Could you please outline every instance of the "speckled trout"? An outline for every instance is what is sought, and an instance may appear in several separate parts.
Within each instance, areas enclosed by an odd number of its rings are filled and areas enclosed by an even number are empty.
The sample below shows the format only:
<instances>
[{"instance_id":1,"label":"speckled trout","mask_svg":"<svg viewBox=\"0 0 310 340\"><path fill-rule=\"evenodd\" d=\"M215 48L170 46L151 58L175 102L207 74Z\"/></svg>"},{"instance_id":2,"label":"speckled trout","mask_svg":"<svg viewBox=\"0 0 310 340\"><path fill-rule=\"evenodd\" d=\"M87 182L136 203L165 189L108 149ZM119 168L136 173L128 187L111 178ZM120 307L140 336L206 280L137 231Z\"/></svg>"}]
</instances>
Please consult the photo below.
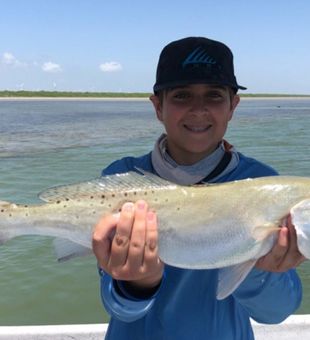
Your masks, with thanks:
<instances>
[{"instance_id":1,"label":"speckled trout","mask_svg":"<svg viewBox=\"0 0 310 340\"><path fill-rule=\"evenodd\" d=\"M179 186L148 173L141 174L130 172L100 178L82 183L51 188L38 195L45 203L37 205L22 205L0 201L0 241L4 241L20 235L45 235L68 240L66 244L58 243L58 258L63 259L78 255L91 247L91 238L93 227L102 215L119 211L124 202L145 199L151 208L157 212L159 224L159 255L162 261L170 265L183 268L200 269L222 268L219 272L218 298L222 299L228 295L237 287L254 265L257 259L269 252L275 242L282 219L290 213L297 232L299 250L306 258L310 258L310 178L301 177L277 176L242 180L219 184L211 184L191 186Z\"/></svg>"}]
</instances>

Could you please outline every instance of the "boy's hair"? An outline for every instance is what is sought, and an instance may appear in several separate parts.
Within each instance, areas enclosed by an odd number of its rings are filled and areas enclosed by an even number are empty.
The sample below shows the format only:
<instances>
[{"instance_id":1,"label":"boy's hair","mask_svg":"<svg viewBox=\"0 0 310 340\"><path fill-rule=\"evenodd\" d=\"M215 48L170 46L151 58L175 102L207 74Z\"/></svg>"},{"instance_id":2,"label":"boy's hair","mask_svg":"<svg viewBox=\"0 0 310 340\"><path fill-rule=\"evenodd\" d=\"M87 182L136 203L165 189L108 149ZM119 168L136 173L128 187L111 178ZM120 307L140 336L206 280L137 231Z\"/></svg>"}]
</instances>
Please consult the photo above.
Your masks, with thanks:
<instances>
[{"instance_id":1,"label":"boy's hair","mask_svg":"<svg viewBox=\"0 0 310 340\"><path fill-rule=\"evenodd\" d=\"M157 68L156 78L156 82L153 88L155 94L159 91L180 86L184 86L192 84L204 84L226 86L233 89L237 92L238 89L247 89L239 85L234 74L233 55L231 51L227 46L220 42L202 37L189 37L180 40L174 41L167 45L161 52Z\"/></svg>"}]
</instances>

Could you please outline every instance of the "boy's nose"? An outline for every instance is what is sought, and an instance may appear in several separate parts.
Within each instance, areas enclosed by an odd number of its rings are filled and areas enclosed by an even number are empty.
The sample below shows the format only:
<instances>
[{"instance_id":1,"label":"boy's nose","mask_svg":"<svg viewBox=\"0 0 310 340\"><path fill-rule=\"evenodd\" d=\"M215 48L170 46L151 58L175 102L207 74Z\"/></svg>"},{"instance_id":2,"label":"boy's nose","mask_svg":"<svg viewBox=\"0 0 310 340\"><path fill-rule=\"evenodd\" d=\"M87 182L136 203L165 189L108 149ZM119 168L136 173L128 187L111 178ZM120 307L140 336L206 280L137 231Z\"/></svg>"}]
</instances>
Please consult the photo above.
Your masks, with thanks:
<instances>
[{"instance_id":1,"label":"boy's nose","mask_svg":"<svg viewBox=\"0 0 310 340\"><path fill-rule=\"evenodd\" d=\"M208 112L208 103L207 99L203 96L197 96L193 102L193 104L191 110L191 111L199 114L204 114Z\"/></svg>"}]
</instances>

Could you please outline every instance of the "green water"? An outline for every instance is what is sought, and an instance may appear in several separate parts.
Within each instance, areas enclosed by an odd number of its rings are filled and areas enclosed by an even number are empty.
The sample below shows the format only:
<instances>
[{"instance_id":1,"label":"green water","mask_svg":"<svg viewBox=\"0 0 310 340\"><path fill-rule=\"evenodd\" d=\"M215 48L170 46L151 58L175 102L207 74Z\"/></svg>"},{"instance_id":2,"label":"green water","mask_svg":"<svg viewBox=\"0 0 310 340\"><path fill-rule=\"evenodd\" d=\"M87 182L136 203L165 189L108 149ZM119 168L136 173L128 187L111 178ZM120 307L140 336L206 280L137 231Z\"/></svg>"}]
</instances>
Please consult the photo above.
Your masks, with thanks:
<instances>
[{"instance_id":1,"label":"green water","mask_svg":"<svg viewBox=\"0 0 310 340\"><path fill-rule=\"evenodd\" d=\"M102 168L112 161L125 155L137 155L147 152L151 149L156 138L162 131L161 125L156 121L150 104L146 101L117 101L113 102L95 101L44 101L0 102L0 199L18 202L31 203L38 202L37 193L50 186L83 180L98 176ZM11 240L0 248L0 270L1 274L0 287L0 325L17 325L108 322L108 317L101 304L99 294L99 281L94 257L88 257L59 264L55 261L51 238L28 236ZM310 99L244 100L237 111L226 136L230 143L234 144L241 152L259 159L273 166L282 174L310 176L309 138L310 124ZM299 269L304 287L304 295L303 304L297 313L310 313L310 264L305 262Z\"/></svg>"}]
</instances>

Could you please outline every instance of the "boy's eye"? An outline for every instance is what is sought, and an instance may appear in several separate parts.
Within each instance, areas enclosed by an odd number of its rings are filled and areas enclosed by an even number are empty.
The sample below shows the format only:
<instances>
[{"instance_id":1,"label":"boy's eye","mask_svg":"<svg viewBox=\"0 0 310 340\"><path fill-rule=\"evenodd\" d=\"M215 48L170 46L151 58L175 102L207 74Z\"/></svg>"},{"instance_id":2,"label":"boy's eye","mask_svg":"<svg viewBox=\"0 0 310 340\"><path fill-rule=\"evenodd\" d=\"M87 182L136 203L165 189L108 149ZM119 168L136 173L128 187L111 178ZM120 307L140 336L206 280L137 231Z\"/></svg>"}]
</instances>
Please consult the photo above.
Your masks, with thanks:
<instances>
[{"instance_id":1,"label":"boy's eye","mask_svg":"<svg viewBox=\"0 0 310 340\"><path fill-rule=\"evenodd\" d=\"M176 99L187 99L191 97L190 93L186 92L182 92L184 91L180 92L177 92L172 96Z\"/></svg>"},{"instance_id":2,"label":"boy's eye","mask_svg":"<svg viewBox=\"0 0 310 340\"><path fill-rule=\"evenodd\" d=\"M207 97L211 99L222 99L223 97L223 95L219 92L212 92L208 93Z\"/></svg>"}]
</instances>

